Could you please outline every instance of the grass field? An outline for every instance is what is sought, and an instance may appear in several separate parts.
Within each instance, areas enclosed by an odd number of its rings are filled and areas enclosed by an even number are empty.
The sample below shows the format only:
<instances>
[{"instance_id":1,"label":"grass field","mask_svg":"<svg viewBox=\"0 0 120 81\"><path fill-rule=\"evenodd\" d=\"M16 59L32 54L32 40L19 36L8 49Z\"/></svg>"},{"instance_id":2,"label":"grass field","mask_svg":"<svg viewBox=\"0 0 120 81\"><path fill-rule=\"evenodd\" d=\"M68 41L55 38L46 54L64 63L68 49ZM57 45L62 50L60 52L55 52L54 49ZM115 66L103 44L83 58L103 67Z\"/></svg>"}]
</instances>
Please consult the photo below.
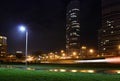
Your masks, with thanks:
<instances>
[{"instance_id":1,"label":"grass field","mask_svg":"<svg viewBox=\"0 0 120 81\"><path fill-rule=\"evenodd\" d=\"M76 72L78 73L66 72L53 72L41 70L35 70L37 71L32 70L28 70L16 69L0 68L0 81L120 81L120 74L112 74L96 73L82 73ZM89 68L98 69L117 69L115 68L119 69L119 65L114 65L98 64L99 65L95 64L89 65L90 64L76 65L57 65L51 64L47 65L49 64L45 65L44 64L40 65L28 65L29 67L42 68L50 68L48 69L55 68L60 68L75 69L91 69Z\"/></svg>"},{"instance_id":2,"label":"grass field","mask_svg":"<svg viewBox=\"0 0 120 81\"><path fill-rule=\"evenodd\" d=\"M93 73L78 73L62 72L57 72L41 71L33 71L27 70L15 69L11 69L1 68L0 71L0 81L120 81L120 75L118 74L109 74Z\"/></svg>"}]
</instances>

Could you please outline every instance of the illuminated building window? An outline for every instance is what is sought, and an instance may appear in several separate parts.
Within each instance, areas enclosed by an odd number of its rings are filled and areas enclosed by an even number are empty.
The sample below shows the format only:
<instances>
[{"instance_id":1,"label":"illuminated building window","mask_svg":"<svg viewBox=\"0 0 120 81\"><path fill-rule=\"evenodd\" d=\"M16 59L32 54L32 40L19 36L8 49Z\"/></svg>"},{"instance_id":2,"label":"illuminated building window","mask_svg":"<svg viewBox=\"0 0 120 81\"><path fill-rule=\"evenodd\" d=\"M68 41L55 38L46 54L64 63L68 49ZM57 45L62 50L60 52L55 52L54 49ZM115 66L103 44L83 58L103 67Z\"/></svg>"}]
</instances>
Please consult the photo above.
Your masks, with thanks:
<instances>
[{"instance_id":1,"label":"illuminated building window","mask_svg":"<svg viewBox=\"0 0 120 81\"><path fill-rule=\"evenodd\" d=\"M77 17L76 15L71 15L72 18Z\"/></svg>"},{"instance_id":2,"label":"illuminated building window","mask_svg":"<svg viewBox=\"0 0 120 81\"><path fill-rule=\"evenodd\" d=\"M79 28L81 26L77 25L76 26L72 26L72 28Z\"/></svg>"},{"instance_id":3,"label":"illuminated building window","mask_svg":"<svg viewBox=\"0 0 120 81\"><path fill-rule=\"evenodd\" d=\"M71 11L70 9L68 13L72 12Z\"/></svg>"},{"instance_id":4,"label":"illuminated building window","mask_svg":"<svg viewBox=\"0 0 120 81\"><path fill-rule=\"evenodd\" d=\"M76 29L76 31L81 31L78 29Z\"/></svg>"},{"instance_id":5,"label":"illuminated building window","mask_svg":"<svg viewBox=\"0 0 120 81\"><path fill-rule=\"evenodd\" d=\"M74 10L79 11L79 9L75 8L73 9L72 10L72 11L76 11Z\"/></svg>"},{"instance_id":6,"label":"illuminated building window","mask_svg":"<svg viewBox=\"0 0 120 81\"><path fill-rule=\"evenodd\" d=\"M67 27L66 30L69 30L69 27Z\"/></svg>"},{"instance_id":7,"label":"illuminated building window","mask_svg":"<svg viewBox=\"0 0 120 81\"><path fill-rule=\"evenodd\" d=\"M103 30L103 32L106 32L106 30Z\"/></svg>"},{"instance_id":8,"label":"illuminated building window","mask_svg":"<svg viewBox=\"0 0 120 81\"><path fill-rule=\"evenodd\" d=\"M111 23L111 21L107 21L107 23Z\"/></svg>"},{"instance_id":9,"label":"illuminated building window","mask_svg":"<svg viewBox=\"0 0 120 81\"><path fill-rule=\"evenodd\" d=\"M109 40L106 40L106 42L109 42Z\"/></svg>"},{"instance_id":10,"label":"illuminated building window","mask_svg":"<svg viewBox=\"0 0 120 81\"><path fill-rule=\"evenodd\" d=\"M108 26L111 26L111 24L108 24Z\"/></svg>"},{"instance_id":11,"label":"illuminated building window","mask_svg":"<svg viewBox=\"0 0 120 81\"><path fill-rule=\"evenodd\" d=\"M69 48L68 44L67 46L66 44L66 48Z\"/></svg>"},{"instance_id":12,"label":"illuminated building window","mask_svg":"<svg viewBox=\"0 0 120 81\"><path fill-rule=\"evenodd\" d=\"M78 43L73 43L71 44L76 45Z\"/></svg>"},{"instance_id":13,"label":"illuminated building window","mask_svg":"<svg viewBox=\"0 0 120 81\"><path fill-rule=\"evenodd\" d=\"M72 33L70 33L70 36L72 36Z\"/></svg>"},{"instance_id":14,"label":"illuminated building window","mask_svg":"<svg viewBox=\"0 0 120 81\"><path fill-rule=\"evenodd\" d=\"M106 43L107 42L102 43L105 45Z\"/></svg>"},{"instance_id":15,"label":"illuminated building window","mask_svg":"<svg viewBox=\"0 0 120 81\"><path fill-rule=\"evenodd\" d=\"M103 48L103 50L106 50L106 48Z\"/></svg>"},{"instance_id":16,"label":"illuminated building window","mask_svg":"<svg viewBox=\"0 0 120 81\"><path fill-rule=\"evenodd\" d=\"M73 32L73 35L77 35L77 33L75 32Z\"/></svg>"},{"instance_id":17,"label":"illuminated building window","mask_svg":"<svg viewBox=\"0 0 120 81\"><path fill-rule=\"evenodd\" d=\"M113 28L113 26L110 27Z\"/></svg>"},{"instance_id":18,"label":"illuminated building window","mask_svg":"<svg viewBox=\"0 0 120 81\"><path fill-rule=\"evenodd\" d=\"M111 33L114 33L112 30Z\"/></svg>"},{"instance_id":19,"label":"illuminated building window","mask_svg":"<svg viewBox=\"0 0 120 81\"><path fill-rule=\"evenodd\" d=\"M79 23L73 22L72 21L72 25L79 25Z\"/></svg>"},{"instance_id":20,"label":"illuminated building window","mask_svg":"<svg viewBox=\"0 0 120 81\"><path fill-rule=\"evenodd\" d=\"M77 43L70 43L70 45L77 45Z\"/></svg>"},{"instance_id":21,"label":"illuminated building window","mask_svg":"<svg viewBox=\"0 0 120 81\"><path fill-rule=\"evenodd\" d=\"M75 15L77 13L72 13L69 15Z\"/></svg>"},{"instance_id":22,"label":"illuminated building window","mask_svg":"<svg viewBox=\"0 0 120 81\"><path fill-rule=\"evenodd\" d=\"M72 23L76 23L78 21L73 20L75 21L72 21Z\"/></svg>"},{"instance_id":23,"label":"illuminated building window","mask_svg":"<svg viewBox=\"0 0 120 81\"><path fill-rule=\"evenodd\" d=\"M71 40L78 40L78 38L71 38Z\"/></svg>"}]
</instances>

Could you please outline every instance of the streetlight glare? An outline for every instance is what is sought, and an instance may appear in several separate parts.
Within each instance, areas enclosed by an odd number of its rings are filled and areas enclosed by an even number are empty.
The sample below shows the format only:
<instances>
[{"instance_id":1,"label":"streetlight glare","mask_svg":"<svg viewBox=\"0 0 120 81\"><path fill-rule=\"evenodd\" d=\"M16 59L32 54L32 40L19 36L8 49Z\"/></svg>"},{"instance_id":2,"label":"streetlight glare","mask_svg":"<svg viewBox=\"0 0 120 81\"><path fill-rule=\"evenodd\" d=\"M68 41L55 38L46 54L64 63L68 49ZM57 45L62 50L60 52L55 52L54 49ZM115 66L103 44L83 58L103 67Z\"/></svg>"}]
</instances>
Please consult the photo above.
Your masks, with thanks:
<instances>
[{"instance_id":1,"label":"streetlight glare","mask_svg":"<svg viewBox=\"0 0 120 81\"><path fill-rule=\"evenodd\" d=\"M26 40L25 51L25 55L26 59L25 57L26 68L27 66L27 54L28 50L27 52L28 46L28 31L25 26L21 25L20 27L19 25L19 29L21 32L25 32L26 34Z\"/></svg>"},{"instance_id":2,"label":"streetlight glare","mask_svg":"<svg viewBox=\"0 0 120 81\"><path fill-rule=\"evenodd\" d=\"M26 28L24 26L20 26L20 31L24 32L25 30L26 32Z\"/></svg>"}]
</instances>

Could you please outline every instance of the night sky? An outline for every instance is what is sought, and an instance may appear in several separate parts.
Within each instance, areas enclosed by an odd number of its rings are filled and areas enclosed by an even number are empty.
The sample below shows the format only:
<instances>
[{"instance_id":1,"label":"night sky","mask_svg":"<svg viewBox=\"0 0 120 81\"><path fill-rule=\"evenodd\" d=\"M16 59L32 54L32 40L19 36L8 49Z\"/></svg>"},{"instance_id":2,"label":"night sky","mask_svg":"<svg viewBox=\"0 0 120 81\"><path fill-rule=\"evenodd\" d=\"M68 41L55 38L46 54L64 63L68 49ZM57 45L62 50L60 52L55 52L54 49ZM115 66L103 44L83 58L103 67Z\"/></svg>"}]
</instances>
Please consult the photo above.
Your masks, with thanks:
<instances>
[{"instance_id":1,"label":"night sky","mask_svg":"<svg viewBox=\"0 0 120 81\"><path fill-rule=\"evenodd\" d=\"M65 25L66 21L66 11L68 3L72 0L2 0L0 3L0 35L7 36L8 40L7 39L8 45L8 52L14 52L18 50L20 50L24 51L25 47L25 33L20 32L18 28L19 25L25 25L28 29L29 34L28 45L28 49L29 53L33 53L31 52L38 50L42 50L46 52L55 51L62 49L65 49L66 37L65 39L66 29ZM101 9L101 5L100 0L80 0L80 10L81 8L80 17L81 15L80 23L81 21L80 37L81 41L80 42L81 45L86 45L89 47L97 49L97 32L100 27Z\"/></svg>"}]
</instances>

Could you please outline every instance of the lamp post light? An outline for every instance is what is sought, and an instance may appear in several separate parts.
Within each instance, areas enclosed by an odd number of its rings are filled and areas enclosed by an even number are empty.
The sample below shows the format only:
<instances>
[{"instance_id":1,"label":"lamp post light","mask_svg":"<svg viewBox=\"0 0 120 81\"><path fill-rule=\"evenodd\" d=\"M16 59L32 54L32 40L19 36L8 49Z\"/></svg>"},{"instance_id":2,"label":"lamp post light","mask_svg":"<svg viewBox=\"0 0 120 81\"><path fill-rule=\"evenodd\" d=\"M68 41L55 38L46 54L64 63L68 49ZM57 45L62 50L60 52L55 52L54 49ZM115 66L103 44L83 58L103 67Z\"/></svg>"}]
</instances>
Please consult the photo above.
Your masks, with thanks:
<instances>
[{"instance_id":1,"label":"lamp post light","mask_svg":"<svg viewBox=\"0 0 120 81\"><path fill-rule=\"evenodd\" d=\"M118 45L118 56L120 53L120 45Z\"/></svg>"},{"instance_id":2,"label":"lamp post light","mask_svg":"<svg viewBox=\"0 0 120 81\"><path fill-rule=\"evenodd\" d=\"M23 26L20 26L20 30L21 32L25 32L26 34L26 38L25 51L25 64L27 68L27 59L28 47L28 33L27 29Z\"/></svg>"},{"instance_id":3,"label":"lamp post light","mask_svg":"<svg viewBox=\"0 0 120 81\"><path fill-rule=\"evenodd\" d=\"M95 50L91 49L88 51L92 54L94 51Z\"/></svg>"}]
</instances>

